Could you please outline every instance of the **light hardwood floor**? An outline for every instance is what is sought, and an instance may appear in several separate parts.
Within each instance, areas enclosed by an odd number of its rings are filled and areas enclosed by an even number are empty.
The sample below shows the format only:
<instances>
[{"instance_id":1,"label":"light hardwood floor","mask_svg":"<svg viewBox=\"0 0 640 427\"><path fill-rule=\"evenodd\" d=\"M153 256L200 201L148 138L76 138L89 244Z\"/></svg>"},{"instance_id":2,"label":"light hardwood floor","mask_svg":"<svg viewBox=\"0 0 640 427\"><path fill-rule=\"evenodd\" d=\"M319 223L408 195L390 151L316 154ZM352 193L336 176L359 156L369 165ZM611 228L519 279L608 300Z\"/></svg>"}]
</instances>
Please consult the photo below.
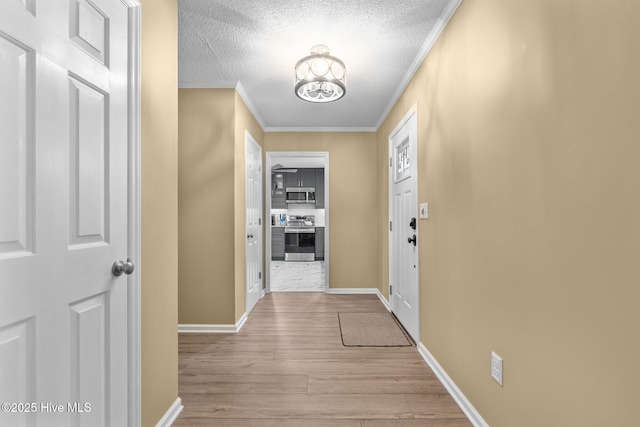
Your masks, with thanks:
<instances>
[{"instance_id":1,"label":"light hardwood floor","mask_svg":"<svg viewBox=\"0 0 640 427\"><path fill-rule=\"evenodd\" d=\"M342 345L337 312L386 312L385 308L375 295L330 295L322 293L273 293L265 296L254 308L242 330L236 334L179 334L179 394L185 407L174 426L276 426L280 427L317 426L428 426L467 427L471 424L420 356L415 347L346 347Z\"/></svg>"}]
</instances>

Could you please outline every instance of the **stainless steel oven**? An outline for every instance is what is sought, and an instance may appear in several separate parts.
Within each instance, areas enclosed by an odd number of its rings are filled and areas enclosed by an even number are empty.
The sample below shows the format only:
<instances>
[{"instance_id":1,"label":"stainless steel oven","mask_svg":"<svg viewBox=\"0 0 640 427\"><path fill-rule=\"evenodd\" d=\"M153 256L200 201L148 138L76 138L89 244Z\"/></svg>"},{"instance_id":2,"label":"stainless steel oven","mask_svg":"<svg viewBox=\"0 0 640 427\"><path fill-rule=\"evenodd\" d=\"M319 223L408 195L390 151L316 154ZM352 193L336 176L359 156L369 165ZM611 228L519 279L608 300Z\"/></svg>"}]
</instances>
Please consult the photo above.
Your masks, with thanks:
<instances>
[{"instance_id":1,"label":"stainless steel oven","mask_svg":"<svg viewBox=\"0 0 640 427\"><path fill-rule=\"evenodd\" d=\"M285 231L285 261L315 261L315 231L314 216L288 216Z\"/></svg>"}]
</instances>

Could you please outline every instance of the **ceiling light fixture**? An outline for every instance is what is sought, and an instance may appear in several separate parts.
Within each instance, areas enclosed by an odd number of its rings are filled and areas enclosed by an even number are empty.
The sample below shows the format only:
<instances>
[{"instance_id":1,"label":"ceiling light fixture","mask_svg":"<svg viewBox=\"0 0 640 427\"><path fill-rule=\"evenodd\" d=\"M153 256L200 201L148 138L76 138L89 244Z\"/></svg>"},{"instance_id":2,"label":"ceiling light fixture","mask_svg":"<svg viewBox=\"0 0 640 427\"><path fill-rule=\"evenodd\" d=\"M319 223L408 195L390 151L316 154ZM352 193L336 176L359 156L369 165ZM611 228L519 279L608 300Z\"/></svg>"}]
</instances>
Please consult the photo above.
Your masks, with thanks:
<instances>
[{"instance_id":1,"label":"ceiling light fixture","mask_svg":"<svg viewBox=\"0 0 640 427\"><path fill-rule=\"evenodd\" d=\"M298 97L306 101L317 103L324 103L334 101L343 97L346 92L346 71L344 63L339 59L329 55L329 47L320 44L312 47L311 51L311 55L303 58L295 64L295 92Z\"/></svg>"}]
</instances>

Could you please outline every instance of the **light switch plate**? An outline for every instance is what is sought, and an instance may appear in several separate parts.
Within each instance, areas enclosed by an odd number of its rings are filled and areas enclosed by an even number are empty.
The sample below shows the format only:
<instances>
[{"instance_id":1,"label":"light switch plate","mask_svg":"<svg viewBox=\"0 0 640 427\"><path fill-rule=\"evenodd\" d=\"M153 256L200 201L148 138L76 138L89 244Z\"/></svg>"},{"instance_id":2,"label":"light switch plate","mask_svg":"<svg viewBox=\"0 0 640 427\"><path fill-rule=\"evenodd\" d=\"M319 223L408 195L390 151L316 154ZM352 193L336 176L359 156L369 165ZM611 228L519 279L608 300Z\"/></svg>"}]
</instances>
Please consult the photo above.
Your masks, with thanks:
<instances>
[{"instance_id":1,"label":"light switch plate","mask_svg":"<svg viewBox=\"0 0 640 427\"><path fill-rule=\"evenodd\" d=\"M491 353L491 375L494 380L501 386L503 385L503 359L493 351Z\"/></svg>"},{"instance_id":2,"label":"light switch plate","mask_svg":"<svg viewBox=\"0 0 640 427\"><path fill-rule=\"evenodd\" d=\"M429 208L428 203L421 203L419 207L420 215L420 219L429 219Z\"/></svg>"}]
</instances>

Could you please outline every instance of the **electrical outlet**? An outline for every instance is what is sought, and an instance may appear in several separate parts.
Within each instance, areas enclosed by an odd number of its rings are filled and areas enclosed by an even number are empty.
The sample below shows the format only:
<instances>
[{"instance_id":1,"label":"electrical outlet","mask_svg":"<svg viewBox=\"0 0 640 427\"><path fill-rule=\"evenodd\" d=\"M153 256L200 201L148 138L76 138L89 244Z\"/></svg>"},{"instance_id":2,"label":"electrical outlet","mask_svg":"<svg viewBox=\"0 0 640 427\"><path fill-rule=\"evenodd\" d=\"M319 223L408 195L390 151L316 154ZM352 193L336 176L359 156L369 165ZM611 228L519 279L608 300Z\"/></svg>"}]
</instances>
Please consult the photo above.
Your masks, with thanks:
<instances>
[{"instance_id":1,"label":"electrical outlet","mask_svg":"<svg viewBox=\"0 0 640 427\"><path fill-rule=\"evenodd\" d=\"M503 359L493 351L491 353L491 376L498 384L503 385Z\"/></svg>"}]
</instances>

